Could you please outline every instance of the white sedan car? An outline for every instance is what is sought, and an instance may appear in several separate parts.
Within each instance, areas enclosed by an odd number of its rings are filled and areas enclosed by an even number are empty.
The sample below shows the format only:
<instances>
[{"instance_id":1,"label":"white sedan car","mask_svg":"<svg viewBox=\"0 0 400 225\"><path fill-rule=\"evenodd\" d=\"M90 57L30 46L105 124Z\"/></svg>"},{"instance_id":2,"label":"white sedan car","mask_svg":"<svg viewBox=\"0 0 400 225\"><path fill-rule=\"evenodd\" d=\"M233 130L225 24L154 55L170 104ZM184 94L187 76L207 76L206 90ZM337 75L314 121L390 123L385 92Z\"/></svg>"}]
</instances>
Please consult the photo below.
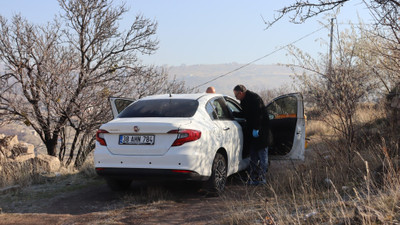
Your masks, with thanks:
<instances>
[{"instance_id":1,"label":"white sedan car","mask_svg":"<svg viewBox=\"0 0 400 225\"><path fill-rule=\"evenodd\" d=\"M246 150L243 132L246 122L243 118L235 118L232 112L241 112L239 102L230 97L217 94L202 94L173 94L150 96L135 101L118 98L110 98L113 113L115 119L101 126L96 135L97 142L94 157L96 170L98 174L105 177L111 189L116 190L128 188L132 180L136 179L141 180L155 179L160 180L190 180L203 181L210 191L219 192L223 190L228 176L249 167L249 155ZM274 136L274 143L270 149L271 159L277 158L284 159L303 159L304 155L305 126L302 95L298 94L291 94L277 98L267 106L272 132Z\"/></svg>"}]
</instances>

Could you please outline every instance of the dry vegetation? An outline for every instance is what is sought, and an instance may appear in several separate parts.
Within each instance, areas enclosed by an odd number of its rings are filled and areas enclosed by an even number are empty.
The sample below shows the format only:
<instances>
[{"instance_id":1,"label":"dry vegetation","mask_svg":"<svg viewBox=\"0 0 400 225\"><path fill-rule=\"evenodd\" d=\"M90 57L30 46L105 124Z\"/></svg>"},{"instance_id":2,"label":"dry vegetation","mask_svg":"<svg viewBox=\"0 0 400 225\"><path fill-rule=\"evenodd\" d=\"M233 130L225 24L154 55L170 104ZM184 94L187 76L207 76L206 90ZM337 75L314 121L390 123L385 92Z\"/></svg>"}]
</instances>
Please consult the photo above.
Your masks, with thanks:
<instances>
[{"instance_id":1,"label":"dry vegetation","mask_svg":"<svg viewBox=\"0 0 400 225\"><path fill-rule=\"evenodd\" d=\"M307 134L312 139L306 153L306 161L302 163L280 163L278 171L275 162L270 171L268 184L262 187L250 187L240 193L230 193L225 196L226 207L222 210L225 216L218 221L223 224L373 224L389 224L400 223L400 192L398 188L400 184L400 177L398 172L397 159L392 157L392 153L398 151L397 141L398 135L384 118L384 110L375 108L371 110L370 106L363 106L357 110L357 124L360 128L357 133L357 150L350 164L343 152L337 150L340 146L344 146L341 139L331 135L332 131L318 120L309 120L307 124Z\"/></svg>"},{"instance_id":2,"label":"dry vegetation","mask_svg":"<svg viewBox=\"0 0 400 225\"><path fill-rule=\"evenodd\" d=\"M307 136L311 139L306 154L306 162L272 162L268 178L268 184L264 186L251 187L243 185L237 178L231 179L226 191L223 195L211 201L218 201L218 205L210 205L205 208L211 209L220 217L205 215L204 220L219 224L392 224L400 222L400 192L398 188L400 184L400 177L398 173L397 159L393 157L393 153L398 151L398 135L388 121L382 107L364 105L357 110L357 150L350 164L347 156L339 150L343 140L334 135L332 130L310 113L309 119L307 123ZM94 183L99 184L103 181L97 179L90 156L80 171L75 170L71 167L54 174L35 174L28 168L13 168L3 169L0 175L0 186L18 184L30 193L24 196L25 191L16 192L20 199L7 195L3 195L0 200L10 201L16 207L27 202L54 197L67 191L75 190ZM119 202L120 209L107 211L111 215L117 216L116 222L125 215L138 211L150 217L148 210L160 210L165 214L168 208L178 207L187 192L196 192L195 188L179 190L151 185L122 195ZM202 198L199 196L191 195L191 197ZM157 222L157 217L152 219Z\"/></svg>"}]
</instances>

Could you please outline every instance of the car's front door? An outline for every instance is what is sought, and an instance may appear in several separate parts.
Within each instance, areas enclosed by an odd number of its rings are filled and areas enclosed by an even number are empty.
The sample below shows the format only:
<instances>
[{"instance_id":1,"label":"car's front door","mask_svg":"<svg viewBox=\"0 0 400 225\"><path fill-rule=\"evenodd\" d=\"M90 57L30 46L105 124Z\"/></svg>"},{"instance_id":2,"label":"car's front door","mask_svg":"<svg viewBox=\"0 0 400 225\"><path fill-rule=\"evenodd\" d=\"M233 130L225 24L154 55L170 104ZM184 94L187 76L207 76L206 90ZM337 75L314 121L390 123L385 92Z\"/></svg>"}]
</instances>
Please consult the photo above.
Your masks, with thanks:
<instances>
[{"instance_id":1,"label":"car's front door","mask_svg":"<svg viewBox=\"0 0 400 225\"><path fill-rule=\"evenodd\" d=\"M136 100L125 98L110 97L109 99L113 116L114 119L128 106L133 102Z\"/></svg>"},{"instance_id":2,"label":"car's front door","mask_svg":"<svg viewBox=\"0 0 400 225\"><path fill-rule=\"evenodd\" d=\"M249 140L250 135L248 132L246 120L243 116L242 111L242 109L239 103L235 100L227 96L225 96L225 100L234 120L238 122L241 126L243 134L243 141L242 154L241 158L244 159L249 157L250 155L250 151L248 142Z\"/></svg>"},{"instance_id":3,"label":"car's front door","mask_svg":"<svg viewBox=\"0 0 400 225\"><path fill-rule=\"evenodd\" d=\"M221 137L221 146L225 148L227 152L228 156L228 160L229 170L228 174L234 173L238 171L242 165L240 165L242 157L241 158L242 152L243 141L242 128L238 122L234 120L230 112L226 102L223 97L219 97L211 100L210 103L214 108L216 116L215 122L219 128Z\"/></svg>"},{"instance_id":4,"label":"car's front door","mask_svg":"<svg viewBox=\"0 0 400 225\"><path fill-rule=\"evenodd\" d=\"M303 98L300 93L294 93L281 96L275 99L267 105L267 110L270 120L270 129L273 137L269 151L270 159L293 159L304 160L305 142L305 124L304 111Z\"/></svg>"}]
</instances>

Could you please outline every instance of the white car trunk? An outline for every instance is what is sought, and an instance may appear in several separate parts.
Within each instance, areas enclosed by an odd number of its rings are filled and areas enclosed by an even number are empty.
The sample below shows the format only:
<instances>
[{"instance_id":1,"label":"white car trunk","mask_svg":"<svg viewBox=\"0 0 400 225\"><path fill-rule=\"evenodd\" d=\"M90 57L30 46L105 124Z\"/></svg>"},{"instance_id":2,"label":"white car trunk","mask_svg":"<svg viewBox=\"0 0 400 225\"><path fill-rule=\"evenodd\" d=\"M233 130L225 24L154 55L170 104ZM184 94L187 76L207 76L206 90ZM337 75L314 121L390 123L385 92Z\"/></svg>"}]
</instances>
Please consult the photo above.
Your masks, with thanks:
<instances>
[{"instance_id":1,"label":"white car trunk","mask_svg":"<svg viewBox=\"0 0 400 225\"><path fill-rule=\"evenodd\" d=\"M179 118L122 118L116 119L104 125L100 128L109 132L104 134L107 145L107 147L112 154L121 155L141 155L145 156L154 155L163 155L168 151L177 137L177 133L168 133L169 131L178 129L183 126L191 123L191 119ZM138 143L134 144L131 143L127 144L121 144L121 135L131 137L147 137L152 136L154 142L151 144Z\"/></svg>"}]
</instances>

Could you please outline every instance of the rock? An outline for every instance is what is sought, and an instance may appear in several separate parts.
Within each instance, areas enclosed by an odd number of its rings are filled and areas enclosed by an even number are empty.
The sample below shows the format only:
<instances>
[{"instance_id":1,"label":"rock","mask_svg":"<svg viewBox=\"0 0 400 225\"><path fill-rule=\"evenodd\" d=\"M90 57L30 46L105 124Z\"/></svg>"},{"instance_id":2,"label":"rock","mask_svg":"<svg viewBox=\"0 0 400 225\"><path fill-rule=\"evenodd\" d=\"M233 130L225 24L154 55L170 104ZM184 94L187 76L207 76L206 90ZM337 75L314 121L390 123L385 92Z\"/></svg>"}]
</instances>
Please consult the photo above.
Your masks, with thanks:
<instances>
[{"instance_id":1,"label":"rock","mask_svg":"<svg viewBox=\"0 0 400 225\"><path fill-rule=\"evenodd\" d=\"M7 136L4 138L3 139L4 143L3 146L9 149L12 149L14 146L15 145L19 143L18 138L18 136L16 135L12 136Z\"/></svg>"},{"instance_id":2,"label":"rock","mask_svg":"<svg viewBox=\"0 0 400 225\"><path fill-rule=\"evenodd\" d=\"M18 139L17 135L13 135L15 136L5 136L4 138L0 139L0 148L1 152L6 156L4 157L11 157L13 155L11 150L14 146L14 145L18 144Z\"/></svg>"},{"instance_id":3,"label":"rock","mask_svg":"<svg viewBox=\"0 0 400 225\"><path fill-rule=\"evenodd\" d=\"M58 158L53 156L43 154L39 154L35 159L36 163L36 166L38 166L40 170L44 170L47 172L54 172L58 171L61 165L61 164Z\"/></svg>"},{"instance_id":4,"label":"rock","mask_svg":"<svg viewBox=\"0 0 400 225\"><path fill-rule=\"evenodd\" d=\"M25 143L20 143L16 145L14 145L14 146L11 150L13 156L15 157L22 154L34 154L34 145Z\"/></svg>"},{"instance_id":5,"label":"rock","mask_svg":"<svg viewBox=\"0 0 400 225\"><path fill-rule=\"evenodd\" d=\"M29 153L27 154L21 154L15 157L14 160L16 162L23 162L28 160L31 159L35 158L35 154L33 153Z\"/></svg>"},{"instance_id":6,"label":"rock","mask_svg":"<svg viewBox=\"0 0 400 225\"><path fill-rule=\"evenodd\" d=\"M0 139L4 139L5 138L5 134L0 134Z\"/></svg>"},{"instance_id":7,"label":"rock","mask_svg":"<svg viewBox=\"0 0 400 225\"><path fill-rule=\"evenodd\" d=\"M6 159L1 146L0 147L0 162L4 161Z\"/></svg>"}]
</instances>

